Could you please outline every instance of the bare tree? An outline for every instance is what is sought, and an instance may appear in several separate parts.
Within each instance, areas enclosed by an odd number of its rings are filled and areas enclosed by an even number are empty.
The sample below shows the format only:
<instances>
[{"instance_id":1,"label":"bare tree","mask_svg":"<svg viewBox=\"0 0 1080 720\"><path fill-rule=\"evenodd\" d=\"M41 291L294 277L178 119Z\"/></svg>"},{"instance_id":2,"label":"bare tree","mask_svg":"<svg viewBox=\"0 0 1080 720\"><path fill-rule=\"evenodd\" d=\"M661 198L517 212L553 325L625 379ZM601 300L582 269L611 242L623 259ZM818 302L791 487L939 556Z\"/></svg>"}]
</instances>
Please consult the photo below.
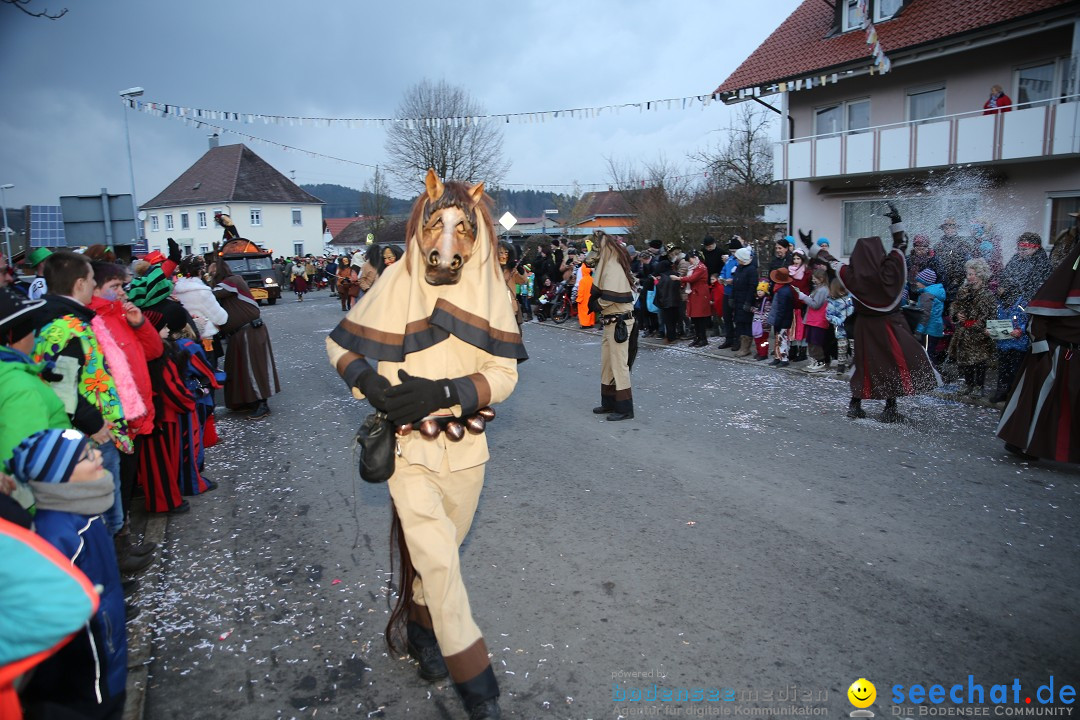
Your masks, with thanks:
<instances>
[{"instance_id":1,"label":"bare tree","mask_svg":"<svg viewBox=\"0 0 1080 720\"><path fill-rule=\"evenodd\" d=\"M47 9L37 12L32 12L26 7L32 0L0 0L0 3L7 4L12 6L26 14L32 17L43 17L51 20L55 20L61 18L68 12L67 8L62 9L58 14L50 14Z\"/></svg>"},{"instance_id":2,"label":"bare tree","mask_svg":"<svg viewBox=\"0 0 1080 720\"><path fill-rule=\"evenodd\" d=\"M737 233L747 239L760 240L772 229L761 221L762 205L778 201L778 185L772 178L773 157L769 132L772 118L767 111L748 102L742 105L734 115L731 126L725 129L725 138L714 148L695 154L691 158L705 165L709 175L708 189L702 201L712 225L725 232Z\"/></svg>"},{"instance_id":3,"label":"bare tree","mask_svg":"<svg viewBox=\"0 0 1080 720\"><path fill-rule=\"evenodd\" d=\"M700 191L699 182L661 155L656 160L638 165L608 158L609 176L614 188L618 190L635 216L635 224L631 232L632 239L642 242L657 239L687 248L702 237L706 227L696 201Z\"/></svg>"},{"instance_id":4,"label":"bare tree","mask_svg":"<svg viewBox=\"0 0 1080 720\"><path fill-rule=\"evenodd\" d=\"M387 225L391 199L388 193L385 173L377 166L371 180L365 182L360 198L361 213L364 217L367 231L375 236L375 242L380 242L380 231Z\"/></svg>"},{"instance_id":5,"label":"bare tree","mask_svg":"<svg viewBox=\"0 0 1080 720\"><path fill-rule=\"evenodd\" d=\"M486 112L464 88L453 86L442 80L436 83L426 79L407 90L397 110L397 117L401 119L389 128L385 147L390 161L388 170L401 185L412 191L418 187L426 170L432 167L442 178L473 182L482 181L496 186L509 168L509 162L504 158L502 132L494 121L475 120Z\"/></svg>"}]
</instances>

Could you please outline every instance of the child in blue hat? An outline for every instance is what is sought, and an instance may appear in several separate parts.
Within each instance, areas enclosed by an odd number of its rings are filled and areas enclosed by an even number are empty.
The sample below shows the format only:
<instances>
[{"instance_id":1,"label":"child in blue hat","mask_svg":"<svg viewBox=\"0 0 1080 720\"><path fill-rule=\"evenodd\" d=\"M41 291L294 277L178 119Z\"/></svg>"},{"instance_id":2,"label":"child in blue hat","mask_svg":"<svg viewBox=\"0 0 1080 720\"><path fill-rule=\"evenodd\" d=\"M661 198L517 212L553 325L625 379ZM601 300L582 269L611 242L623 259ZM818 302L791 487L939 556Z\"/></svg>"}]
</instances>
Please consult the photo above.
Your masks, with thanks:
<instances>
[{"instance_id":1,"label":"child in blue hat","mask_svg":"<svg viewBox=\"0 0 1080 720\"><path fill-rule=\"evenodd\" d=\"M35 530L86 575L93 584L102 588L99 608L82 633L38 667L21 695L29 715L31 707L45 714L62 710L90 718L119 717L124 707L127 672L127 653L124 598L112 537L101 516L113 506L113 481L103 467L101 452L92 447L88 437L75 429L46 429L28 436L15 448L6 468L9 474L32 489L36 503Z\"/></svg>"}]
</instances>

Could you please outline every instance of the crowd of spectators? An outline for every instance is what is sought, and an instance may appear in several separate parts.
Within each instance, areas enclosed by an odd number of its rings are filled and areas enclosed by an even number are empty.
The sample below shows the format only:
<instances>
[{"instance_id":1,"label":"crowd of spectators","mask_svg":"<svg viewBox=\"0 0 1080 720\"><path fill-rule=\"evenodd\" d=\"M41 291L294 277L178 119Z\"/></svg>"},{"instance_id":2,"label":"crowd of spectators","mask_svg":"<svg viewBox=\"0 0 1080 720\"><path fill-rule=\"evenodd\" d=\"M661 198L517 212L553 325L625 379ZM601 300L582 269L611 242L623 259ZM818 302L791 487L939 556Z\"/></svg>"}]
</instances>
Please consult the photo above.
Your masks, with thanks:
<instances>
[{"instance_id":1,"label":"crowd of spectators","mask_svg":"<svg viewBox=\"0 0 1080 720\"><path fill-rule=\"evenodd\" d=\"M6 538L9 522L34 531L83 574L96 591L88 622L65 643L50 642L51 656L37 655L41 663L15 687L0 687L0 701L43 717L115 718L123 712L126 677L126 623L138 614L138 607L126 600L139 590L137 576L155 561L155 543L140 541L131 527L130 514L139 494L148 513L181 514L192 509L186 498L216 489L216 483L205 474L204 450L215 443L214 392L227 378L216 369L223 350L220 334L232 335L225 349L256 329L249 318L242 327L229 309L237 294L218 273L213 290L207 283L203 258L155 254L128 264L118 262L109 249L95 245L83 253L35 251L27 258L23 271L35 279L16 283L11 275L0 271L0 512ZM0 668L30 669L20 644L1 644Z\"/></svg>"},{"instance_id":2,"label":"crowd of spectators","mask_svg":"<svg viewBox=\"0 0 1080 720\"><path fill-rule=\"evenodd\" d=\"M849 372L854 358L853 300L832 269L816 255L831 242L826 238L784 236L773 241L771 257L757 258L752 245L736 234L722 245L707 235L696 248L653 239L639 252L632 244L627 246L639 291L634 313L641 336L669 346L683 341L690 347L708 347L708 335L721 338L715 347L739 357L767 361L775 368L797 364L808 373ZM950 371L963 381L958 393L1003 402L1027 347L1025 303L1049 276L1052 262L1038 233L1023 232L1006 255L1005 243L987 220L973 220L966 235L954 219L945 219L935 242L928 233L915 234L907 257L908 283L900 309L937 369ZM573 243L559 237L514 264L516 282L510 282L525 320L546 321L564 293L576 302L591 284L585 259L591 240ZM584 306L578 313L580 327L594 326ZM989 368L997 367L995 385L986 389Z\"/></svg>"}]
</instances>

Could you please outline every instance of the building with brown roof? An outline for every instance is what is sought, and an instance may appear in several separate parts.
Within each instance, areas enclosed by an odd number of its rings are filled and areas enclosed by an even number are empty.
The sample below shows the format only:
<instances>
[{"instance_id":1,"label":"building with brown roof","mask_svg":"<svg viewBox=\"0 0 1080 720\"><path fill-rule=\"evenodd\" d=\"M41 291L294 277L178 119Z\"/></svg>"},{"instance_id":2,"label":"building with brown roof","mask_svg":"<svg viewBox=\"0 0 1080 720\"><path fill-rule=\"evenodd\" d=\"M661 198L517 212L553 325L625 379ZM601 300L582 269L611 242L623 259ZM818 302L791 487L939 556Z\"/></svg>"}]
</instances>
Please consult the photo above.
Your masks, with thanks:
<instances>
[{"instance_id":1,"label":"building with brown roof","mask_svg":"<svg viewBox=\"0 0 1080 720\"><path fill-rule=\"evenodd\" d=\"M1080 73L1069 69L1080 67L1080 3L1068 0L866 0L868 26L864 26L858 0L806 0L715 90L727 103L754 100L772 105L783 116L782 139L774 151L774 178L789 182L789 215L792 225L833 239L832 248L848 254L858 237L887 233L882 199L896 200L911 234L922 232L936 239L942 219L955 216L966 230L977 218L993 223L1009 249L1020 232L1033 230L1052 240L1080 207ZM993 85L1000 85L1011 104L1007 107L985 108ZM874 42L887 62L875 61Z\"/></svg>"},{"instance_id":2,"label":"building with brown roof","mask_svg":"<svg viewBox=\"0 0 1080 720\"><path fill-rule=\"evenodd\" d=\"M619 191L611 189L604 191L584 193L578 205L582 207L581 216L585 219L567 226L566 235L588 235L597 229L602 229L609 235L629 235L636 224L636 216L627 197L627 193L633 193L637 191Z\"/></svg>"},{"instance_id":3,"label":"building with brown roof","mask_svg":"<svg viewBox=\"0 0 1080 720\"><path fill-rule=\"evenodd\" d=\"M222 236L222 229L214 223L214 213L221 212L230 216L242 237L253 241L277 255L288 256L323 253L323 234L322 201L305 191L243 144L218 146L213 138L210 149L197 161L155 197L140 207L146 214L144 229L150 250L158 249L167 253L167 238L174 238L185 254L207 252Z\"/></svg>"}]
</instances>

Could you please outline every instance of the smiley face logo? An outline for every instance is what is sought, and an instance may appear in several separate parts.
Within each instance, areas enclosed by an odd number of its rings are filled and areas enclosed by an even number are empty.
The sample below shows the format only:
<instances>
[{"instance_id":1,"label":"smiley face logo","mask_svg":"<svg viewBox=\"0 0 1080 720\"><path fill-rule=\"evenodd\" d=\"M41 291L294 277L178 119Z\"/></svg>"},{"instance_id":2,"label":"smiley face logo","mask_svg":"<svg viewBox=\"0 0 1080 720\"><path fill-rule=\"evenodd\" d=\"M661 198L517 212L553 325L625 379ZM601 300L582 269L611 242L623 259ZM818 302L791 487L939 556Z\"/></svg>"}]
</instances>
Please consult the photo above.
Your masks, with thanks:
<instances>
[{"instance_id":1,"label":"smiley face logo","mask_svg":"<svg viewBox=\"0 0 1080 720\"><path fill-rule=\"evenodd\" d=\"M857 708L863 709L868 707L874 703L876 699L876 689L874 685L864 678L859 678L849 687L847 695L851 704Z\"/></svg>"}]
</instances>

